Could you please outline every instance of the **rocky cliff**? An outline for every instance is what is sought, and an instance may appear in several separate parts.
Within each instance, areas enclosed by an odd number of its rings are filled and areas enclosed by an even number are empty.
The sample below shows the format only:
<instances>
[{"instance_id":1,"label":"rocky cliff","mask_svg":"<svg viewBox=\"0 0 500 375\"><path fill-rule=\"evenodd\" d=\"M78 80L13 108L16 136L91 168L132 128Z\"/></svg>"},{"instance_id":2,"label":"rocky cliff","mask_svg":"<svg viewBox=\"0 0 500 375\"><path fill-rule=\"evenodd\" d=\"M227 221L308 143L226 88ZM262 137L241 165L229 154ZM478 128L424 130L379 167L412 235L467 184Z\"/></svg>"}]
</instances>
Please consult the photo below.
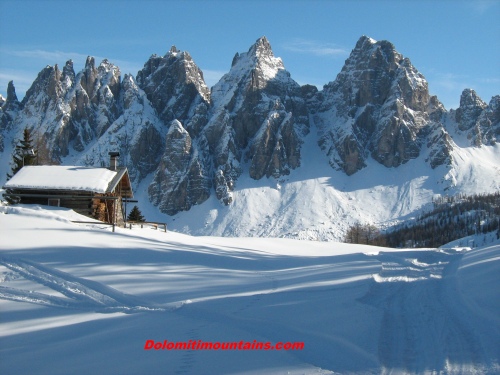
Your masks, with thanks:
<instances>
[{"instance_id":1,"label":"rocky cliff","mask_svg":"<svg viewBox=\"0 0 500 375\"><path fill-rule=\"evenodd\" d=\"M327 84L314 100L314 118L319 130L319 145L326 153L333 168L340 169L350 175L365 167L366 158L370 157L387 167L396 167L418 157L431 128L439 127L440 114L444 109L437 99L429 94L427 82L407 58L398 53L390 42L384 41L379 42L367 37L361 37L335 81Z\"/></svg>"},{"instance_id":2,"label":"rocky cliff","mask_svg":"<svg viewBox=\"0 0 500 375\"><path fill-rule=\"evenodd\" d=\"M500 96L498 95L493 97L488 105L478 96L474 90L470 89L465 89L462 93L460 100L460 107L450 116L455 120L459 130L467 134L467 138L476 146L495 144L500 138Z\"/></svg>"},{"instance_id":3,"label":"rocky cliff","mask_svg":"<svg viewBox=\"0 0 500 375\"><path fill-rule=\"evenodd\" d=\"M244 174L255 180L270 178L279 179L302 166L305 137L314 137L316 146L322 150L331 167L351 176L366 167L370 158L388 168L397 168L422 155L431 169L453 165L454 134L463 134L468 143L476 147L487 147L497 142L500 136L500 96L495 96L487 105L472 89L463 91L459 109L447 111L435 96L430 95L425 77L389 41L377 41L364 36L359 39L338 76L321 90L309 85L301 86L294 81L280 58L275 56L266 37L259 38L247 51L235 55L229 70L211 90L205 84L202 73L189 53L173 47L163 56L153 55L135 77L129 74L122 76L119 68L105 59L97 66L93 57L88 57L83 71L75 73L72 61L68 61L61 71L58 66L48 66L41 71L21 102L17 98L13 82L9 83L7 98L0 99L0 152L8 145L14 144L25 126L32 130L42 162L102 166L107 160L109 151L120 151L122 163L128 167L135 187L148 178L149 200L163 212L172 215L201 204L214 194L223 206L232 203L239 178ZM10 155L2 153L1 159L10 162Z\"/></svg>"},{"instance_id":4,"label":"rocky cliff","mask_svg":"<svg viewBox=\"0 0 500 375\"><path fill-rule=\"evenodd\" d=\"M281 59L275 57L267 39L263 36L245 53L235 54L230 71L212 88L212 100L211 117L202 134L206 140L213 159L215 174L214 184L219 200L232 201L228 193L232 190L236 180L243 171L243 164L248 164L248 174L256 180L265 177L278 177L286 174L300 165L300 154L301 138L309 132L308 110L299 85L293 80L285 69Z\"/></svg>"}]
</instances>

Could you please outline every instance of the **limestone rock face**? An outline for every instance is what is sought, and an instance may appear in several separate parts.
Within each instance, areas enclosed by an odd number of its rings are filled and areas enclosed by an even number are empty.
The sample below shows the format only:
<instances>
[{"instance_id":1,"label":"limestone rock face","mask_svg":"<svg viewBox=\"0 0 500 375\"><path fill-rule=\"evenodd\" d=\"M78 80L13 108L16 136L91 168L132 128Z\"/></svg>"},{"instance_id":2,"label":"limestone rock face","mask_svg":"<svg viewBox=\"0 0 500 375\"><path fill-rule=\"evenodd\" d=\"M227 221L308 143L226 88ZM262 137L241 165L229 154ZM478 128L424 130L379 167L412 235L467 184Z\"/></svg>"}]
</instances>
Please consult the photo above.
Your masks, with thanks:
<instances>
[{"instance_id":1,"label":"limestone rock face","mask_svg":"<svg viewBox=\"0 0 500 375\"><path fill-rule=\"evenodd\" d=\"M460 106L456 112L456 119L459 129L463 131L472 129L476 124L477 120L483 111L488 105L478 96L474 90L470 89L465 89L462 93L460 100Z\"/></svg>"},{"instance_id":2,"label":"limestone rock face","mask_svg":"<svg viewBox=\"0 0 500 375\"><path fill-rule=\"evenodd\" d=\"M242 163L249 163L249 173L252 178L257 179L270 176L277 177L288 174L300 165L300 149L303 136L309 132L308 110L299 85L293 80L285 69L281 59L275 57L267 39L262 37L245 53L237 53L233 59L231 70L212 88L212 104L211 117L202 134L206 139L213 157L215 172L214 184L217 191L231 191L237 179L243 171L241 167ZM231 200L224 198L225 203Z\"/></svg>"},{"instance_id":3,"label":"limestone rock face","mask_svg":"<svg viewBox=\"0 0 500 375\"><path fill-rule=\"evenodd\" d=\"M7 89L7 98L4 100L2 100L2 108L5 112L10 111L17 111L21 106L19 101L17 97L13 81L9 81Z\"/></svg>"},{"instance_id":4,"label":"limestone rock face","mask_svg":"<svg viewBox=\"0 0 500 375\"><path fill-rule=\"evenodd\" d=\"M211 186L211 179L200 161L196 148L193 146L191 137L178 120L174 120L171 124L168 132L166 136L165 152L161 160L152 182L149 187L148 192L152 203L158 206L161 211L166 213L172 215L180 211L189 210L193 205L202 203L209 197Z\"/></svg>"},{"instance_id":5,"label":"limestone rock face","mask_svg":"<svg viewBox=\"0 0 500 375\"><path fill-rule=\"evenodd\" d=\"M76 163L91 166L107 166L109 161L108 151L118 151L120 155L119 163L128 167L131 183L135 186L149 174L155 171L165 149L165 137L167 128L159 119L143 91L137 85L132 75L125 75L121 84L120 93L120 100L121 114L107 129L102 136L83 152L78 159Z\"/></svg>"},{"instance_id":6,"label":"limestone rock face","mask_svg":"<svg viewBox=\"0 0 500 375\"><path fill-rule=\"evenodd\" d=\"M427 138L427 147L429 150L429 154L426 160L433 170L439 166L444 165L448 166L451 165L452 158L451 153L455 145L452 139L449 134L440 123L434 123L431 128L429 134Z\"/></svg>"},{"instance_id":7,"label":"limestone rock face","mask_svg":"<svg viewBox=\"0 0 500 375\"><path fill-rule=\"evenodd\" d=\"M73 139L73 148L79 151L83 151L86 146L93 140L102 136L110 126L121 114L120 101L121 75L119 68L112 64L107 60L103 60L97 68L95 67L94 58L88 56L84 70L75 78L75 83L68 95L67 100L72 112L70 122L73 132L70 137ZM68 72L64 79L65 83L71 82L72 74L72 69L66 64Z\"/></svg>"},{"instance_id":8,"label":"limestone rock face","mask_svg":"<svg viewBox=\"0 0 500 375\"><path fill-rule=\"evenodd\" d=\"M153 55L138 73L136 78L139 86L143 89L162 121L167 124L176 119L182 123L192 136L197 136L208 120L207 116L210 103L210 92L203 79L203 74L194 62L189 53L179 51L175 46L163 57Z\"/></svg>"},{"instance_id":9,"label":"limestone rock face","mask_svg":"<svg viewBox=\"0 0 500 375\"><path fill-rule=\"evenodd\" d=\"M11 157L3 152L5 146L20 138L25 127L31 130L41 163L80 164L90 166L107 166L109 151L120 151L120 164L128 167L134 189L147 179L149 200L163 212L172 215L202 203L213 194L224 205L230 205L238 195L233 192L243 174L255 179L280 179L301 167L306 136L319 146L332 167L351 176L366 167L368 158L393 169L420 156L433 169L457 165L454 150L458 143L481 147L495 144L500 138L500 96L494 96L487 105L471 88L463 91L458 110L447 111L436 96L430 96L424 76L387 41L377 41L364 36L359 39L336 79L320 89L311 85L300 85L292 79L281 59L275 56L267 37L261 37L245 52L235 54L229 71L210 90L206 85L202 73L189 53L173 47L164 56L152 55L135 77L127 73L122 78L120 69L106 59L98 65L93 57L88 57L82 70L76 73L71 59L61 69L56 65L43 68L20 103L12 81L8 84L6 99L0 97L0 157L8 163Z\"/></svg>"},{"instance_id":10,"label":"limestone rock face","mask_svg":"<svg viewBox=\"0 0 500 375\"><path fill-rule=\"evenodd\" d=\"M361 37L335 81L328 84L321 93L317 93L316 106L312 111L320 133L319 145L327 154L333 168L344 170L349 176L364 167L368 155L387 167L396 167L418 156L421 148L423 131L430 119L427 111L431 101L426 80L413 66L409 60L396 51L394 46L386 41L377 42L369 37Z\"/></svg>"},{"instance_id":11,"label":"limestone rock face","mask_svg":"<svg viewBox=\"0 0 500 375\"><path fill-rule=\"evenodd\" d=\"M136 80L129 73L122 78L119 68L105 59L97 66L94 57L88 57L83 70L76 75L72 61L68 61L62 71L56 66L48 66L42 70L15 112L19 116L16 121L9 119L4 121L20 131L26 126L32 131L37 143L40 155L44 155L43 163L55 163L68 162L90 166L108 166L108 151L120 151L120 164L127 166L134 188L149 175L154 173L156 177L151 189L156 195L151 197L161 210L170 214L186 209L207 199L210 194L213 177L206 139L199 136L207 122L210 108L210 93L203 80L203 75L188 53L173 48L163 57L152 57L138 74ZM190 162L176 161L178 169L184 171L181 179L177 173L169 173L166 158L174 157L175 153L166 147L173 147L172 139L179 129L188 132ZM7 98L1 108L14 101ZM1 118L3 122L7 117L2 109Z\"/></svg>"},{"instance_id":12,"label":"limestone rock face","mask_svg":"<svg viewBox=\"0 0 500 375\"><path fill-rule=\"evenodd\" d=\"M485 110L482 115L483 117L481 123L484 129L482 138L484 144L492 144L496 143L500 141L500 95L495 95L490 101L489 105Z\"/></svg>"},{"instance_id":13,"label":"limestone rock face","mask_svg":"<svg viewBox=\"0 0 500 375\"><path fill-rule=\"evenodd\" d=\"M196 65L188 52L179 51L176 47L172 47L164 57L153 55L137 75L137 82L139 86L145 93L159 117L169 130L166 136L164 151L148 191L151 202L159 207L162 212L172 215L180 211L189 210L193 205L201 203L210 197L212 182L210 160L206 153L207 149L205 137L199 136L208 121L210 102L210 92L204 81L202 72Z\"/></svg>"},{"instance_id":14,"label":"limestone rock face","mask_svg":"<svg viewBox=\"0 0 500 375\"><path fill-rule=\"evenodd\" d=\"M470 89L465 89L462 93L460 100L460 106L455 113L455 120L460 131L465 132L472 145L476 146L480 146L484 144L495 144L500 138L500 96L494 96L488 105L478 96L474 90Z\"/></svg>"},{"instance_id":15,"label":"limestone rock face","mask_svg":"<svg viewBox=\"0 0 500 375\"><path fill-rule=\"evenodd\" d=\"M6 129L9 124L13 122L19 111L22 107L17 97L15 87L13 81L9 81L7 89L7 98L0 97L0 130Z\"/></svg>"},{"instance_id":16,"label":"limestone rock face","mask_svg":"<svg viewBox=\"0 0 500 375\"><path fill-rule=\"evenodd\" d=\"M18 99L16 94L15 87L13 81L9 81L7 89L7 99L0 95L0 152L3 152L4 148L4 138L3 133L8 130L10 126L16 118L18 113L21 108L21 104Z\"/></svg>"},{"instance_id":17,"label":"limestone rock face","mask_svg":"<svg viewBox=\"0 0 500 375\"><path fill-rule=\"evenodd\" d=\"M31 130L38 148L41 163L59 163L71 156L71 163L92 166L107 166L109 162L108 151L119 151L121 155L120 162L128 167L134 185L138 183L146 176L156 170L165 146L164 139L167 129L165 125L161 123L143 91L138 87L133 77L127 74L122 81L119 68L105 59L96 67L94 58L88 57L83 70L75 75L72 61L67 61L62 71L56 66L48 66L41 71L19 106L16 120L11 122L12 126L20 132L26 126Z\"/></svg>"},{"instance_id":18,"label":"limestone rock face","mask_svg":"<svg viewBox=\"0 0 500 375\"><path fill-rule=\"evenodd\" d=\"M93 57L88 57L84 70L75 76L72 60L67 62L62 72L57 65L53 66L48 66L41 71L22 101L18 127L28 126L43 149L42 154L48 155L46 162L58 163L73 150L81 152L93 141L102 136L107 129L120 115L120 106L119 101L121 81L120 70L105 59L96 69Z\"/></svg>"}]
</instances>

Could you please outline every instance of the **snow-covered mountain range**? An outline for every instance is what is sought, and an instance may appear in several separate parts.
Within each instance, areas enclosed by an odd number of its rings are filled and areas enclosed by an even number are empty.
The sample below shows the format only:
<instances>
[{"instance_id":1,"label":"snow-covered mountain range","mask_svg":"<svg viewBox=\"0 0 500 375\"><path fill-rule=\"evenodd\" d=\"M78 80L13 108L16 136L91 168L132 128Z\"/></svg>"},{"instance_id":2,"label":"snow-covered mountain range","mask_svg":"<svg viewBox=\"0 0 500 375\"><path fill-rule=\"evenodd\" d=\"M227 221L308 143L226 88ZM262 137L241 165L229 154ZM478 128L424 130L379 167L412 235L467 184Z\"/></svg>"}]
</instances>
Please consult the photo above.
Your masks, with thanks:
<instances>
[{"instance_id":1,"label":"snow-covered mountain range","mask_svg":"<svg viewBox=\"0 0 500 375\"><path fill-rule=\"evenodd\" d=\"M211 89L206 86L202 72L189 54L174 47L163 56L152 55L135 78L129 74L122 76L119 68L105 59L98 67L90 56L82 71L76 74L69 60L61 71L57 65L44 67L21 102L17 98L13 82L9 83L6 99L1 98L0 125L0 182L4 183L14 145L26 126L32 131L41 162L100 166L108 163L108 151L120 151L122 163L128 167L141 208L150 219L164 219L167 213L174 229L195 234L292 237L325 240L340 239L348 226L358 220L383 226L404 219L425 207L436 194L491 192L500 189L500 94L486 104L471 88L463 91L458 109L449 111L430 93L424 76L387 41L379 41L363 36L359 40L336 79L319 90L311 85L300 86L286 70L281 59L274 56L269 40L262 36L246 53L237 53L227 74Z\"/></svg>"}]
</instances>

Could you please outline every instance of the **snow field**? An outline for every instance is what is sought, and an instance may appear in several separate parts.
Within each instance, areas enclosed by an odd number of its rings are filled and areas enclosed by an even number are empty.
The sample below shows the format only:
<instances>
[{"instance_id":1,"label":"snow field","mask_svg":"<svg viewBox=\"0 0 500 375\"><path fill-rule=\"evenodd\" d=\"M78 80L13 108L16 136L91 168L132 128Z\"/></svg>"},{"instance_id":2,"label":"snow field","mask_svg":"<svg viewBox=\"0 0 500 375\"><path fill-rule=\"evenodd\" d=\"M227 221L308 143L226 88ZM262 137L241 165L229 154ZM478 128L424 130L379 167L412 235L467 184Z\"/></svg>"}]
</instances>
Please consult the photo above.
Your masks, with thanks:
<instances>
[{"instance_id":1,"label":"snow field","mask_svg":"<svg viewBox=\"0 0 500 375\"><path fill-rule=\"evenodd\" d=\"M440 373L495 373L499 371L500 321L498 313L500 306L499 290L500 242L490 242L484 247L466 251L451 248L400 251L366 246L285 239L198 237L149 229L119 229L114 234L105 228L70 223L76 214L69 210L22 206L0 208L0 226L2 233L0 250L0 372L22 374L110 373L223 374ZM287 342L304 342L304 351L221 351L213 350L145 351L145 340L232 342L238 341Z\"/></svg>"}]
</instances>

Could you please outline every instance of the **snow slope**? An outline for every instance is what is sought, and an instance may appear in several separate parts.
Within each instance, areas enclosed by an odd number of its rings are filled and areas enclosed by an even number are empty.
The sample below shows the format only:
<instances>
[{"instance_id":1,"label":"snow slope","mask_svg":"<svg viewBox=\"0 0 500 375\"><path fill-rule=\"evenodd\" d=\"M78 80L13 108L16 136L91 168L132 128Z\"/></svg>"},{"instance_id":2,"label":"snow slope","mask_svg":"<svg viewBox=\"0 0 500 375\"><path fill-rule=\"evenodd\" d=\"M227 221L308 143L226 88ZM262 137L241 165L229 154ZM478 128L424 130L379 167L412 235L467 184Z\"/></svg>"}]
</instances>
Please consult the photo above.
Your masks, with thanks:
<instances>
[{"instance_id":1,"label":"snow slope","mask_svg":"<svg viewBox=\"0 0 500 375\"><path fill-rule=\"evenodd\" d=\"M160 214L156 208L149 205L145 189L141 185L133 194L138 199L141 210L149 220L167 221L172 230L195 235L274 237L327 241L342 241L348 227L357 221L374 224L382 228L415 216L424 209L432 207L433 196L444 195L490 193L500 189L500 145L477 147L454 147L452 165L431 169L426 160L428 155L425 149L420 156L396 168L387 168L370 158L366 160L368 166L351 176L331 168L325 155L316 145L315 127L305 138L302 150L301 167L282 178L263 178L257 181L244 174L236 181L232 205L224 207L213 196L201 205L192 207L189 212L182 212L170 217Z\"/></svg>"},{"instance_id":2,"label":"snow slope","mask_svg":"<svg viewBox=\"0 0 500 375\"><path fill-rule=\"evenodd\" d=\"M135 374L154 373L177 374L260 374L398 373L499 373L500 303L498 286L500 279L500 242L496 240L473 250L450 245L446 248L404 251L358 245L265 238L194 237L173 232L166 233L148 228L119 229L114 233L99 224L86 225L70 223L78 216L70 210L21 206L0 208L0 373L31 374ZM304 350L144 350L146 340L225 342L304 342Z\"/></svg>"}]
</instances>

